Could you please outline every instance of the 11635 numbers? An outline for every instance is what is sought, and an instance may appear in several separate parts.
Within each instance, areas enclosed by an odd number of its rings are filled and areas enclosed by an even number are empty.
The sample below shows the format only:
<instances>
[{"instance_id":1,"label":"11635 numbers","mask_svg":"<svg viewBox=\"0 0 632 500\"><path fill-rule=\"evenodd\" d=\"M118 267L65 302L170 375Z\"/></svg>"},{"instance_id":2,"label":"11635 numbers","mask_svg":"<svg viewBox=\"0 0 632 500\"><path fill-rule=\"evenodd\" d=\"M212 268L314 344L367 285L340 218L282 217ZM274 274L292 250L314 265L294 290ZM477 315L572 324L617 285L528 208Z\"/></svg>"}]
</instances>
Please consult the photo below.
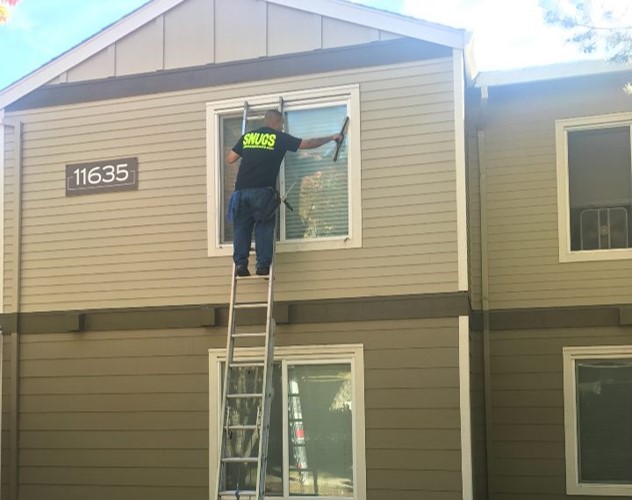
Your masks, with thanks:
<instances>
[{"instance_id":1,"label":"11635 numbers","mask_svg":"<svg viewBox=\"0 0 632 500\"><path fill-rule=\"evenodd\" d=\"M66 165L66 196L112 191L135 190L138 186L138 158L124 158L126 159L110 160L79 164Z\"/></svg>"}]
</instances>

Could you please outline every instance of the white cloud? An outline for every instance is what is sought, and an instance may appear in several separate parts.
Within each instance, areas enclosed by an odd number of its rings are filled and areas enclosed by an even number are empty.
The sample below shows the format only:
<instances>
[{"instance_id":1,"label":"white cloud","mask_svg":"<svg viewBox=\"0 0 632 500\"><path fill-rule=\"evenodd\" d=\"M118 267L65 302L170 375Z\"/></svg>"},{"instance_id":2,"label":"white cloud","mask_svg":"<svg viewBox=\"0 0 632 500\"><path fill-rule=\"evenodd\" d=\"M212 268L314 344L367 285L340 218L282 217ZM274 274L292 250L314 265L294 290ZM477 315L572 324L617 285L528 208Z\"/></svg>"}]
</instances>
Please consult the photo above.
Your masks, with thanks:
<instances>
[{"instance_id":1,"label":"white cloud","mask_svg":"<svg viewBox=\"0 0 632 500\"><path fill-rule=\"evenodd\" d=\"M468 30L474 33L475 41L475 55L479 69L483 70L502 69L548 64L572 60L585 59L585 55L565 42L566 37L564 33L544 23L537 0L446 0L438 1L416 0L404 0L402 13L430 21Z\"/></svg>"}]
</instances>

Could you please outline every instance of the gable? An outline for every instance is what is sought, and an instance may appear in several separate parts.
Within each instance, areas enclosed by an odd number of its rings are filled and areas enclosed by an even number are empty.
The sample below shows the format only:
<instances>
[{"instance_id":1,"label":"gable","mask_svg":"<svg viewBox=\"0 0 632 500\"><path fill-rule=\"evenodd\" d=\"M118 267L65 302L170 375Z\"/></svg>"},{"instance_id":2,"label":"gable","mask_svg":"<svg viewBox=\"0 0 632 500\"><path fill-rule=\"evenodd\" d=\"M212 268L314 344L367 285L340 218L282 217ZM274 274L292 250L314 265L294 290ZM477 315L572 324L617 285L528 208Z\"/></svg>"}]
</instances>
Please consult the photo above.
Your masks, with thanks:
<instances>
[{"instance_id":1,"label":"gable","mask_svg":"<svg viewBox=\"0 0 632 500\"><path fill-rule=\"evenodd\" d=\"M316 0L308 2L301 0L154 0L0 92L0 110L36 89L62 83L85 82L120 76L150 74L162 71L192 68L277 56L311 53L322 50L349 47L399 38L409 38L427 44L430 51L439 47L448 50L465 48L468 36L465 31L425 22L420 20L365 7L345 0Z\"/></svg>"},{"instance_id":2,"label":"gable","mask_svg":"<svg viewBox=\"0 0 632 500\"><path fill-rule=\"evenodd\" d=\"M368 43L398 37L389 32L258 0L186 0L83 62L63 73L51 83L69 83L116 76L122 76L222 63Z\"/></svg>"}]
</instances>

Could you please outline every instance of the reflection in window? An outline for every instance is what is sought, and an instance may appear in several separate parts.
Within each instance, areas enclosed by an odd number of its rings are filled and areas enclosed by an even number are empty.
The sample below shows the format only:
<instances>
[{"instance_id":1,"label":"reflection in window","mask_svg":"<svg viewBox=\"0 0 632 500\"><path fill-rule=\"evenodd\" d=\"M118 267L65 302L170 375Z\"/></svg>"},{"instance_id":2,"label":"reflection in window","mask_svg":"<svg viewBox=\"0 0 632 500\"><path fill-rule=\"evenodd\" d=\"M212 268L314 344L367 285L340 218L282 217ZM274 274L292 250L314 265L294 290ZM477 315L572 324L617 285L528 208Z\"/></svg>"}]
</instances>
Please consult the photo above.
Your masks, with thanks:
<instances>
[{"instance_id":1,"label":"reflection in window","mask_svg":"<svg viewBox=\"0 0 632 500\"><path fill-rule=\"evenodd\" d=\"M351 373L348 365L333 365L315 366L314 365L288 366L288 434L290 462L290 496L333 496L340 497L353 495L352 417L351 384Z\"/></svg>"},{"instance_id":2,"label":"reflection in window","mask_svg":"<svg viewBox=\"0 0 632 500\"><path fill-rule=\"evenodd\" d=\"M283 381L283 365L275 362L273 373L273 395L271 410L268 461L266 473L266 496L352 497L354 493L353 470L352 422L352 391L351 368L348 363L319 365L313 364L287 365L287 378ZM251 430L235 430L227 442L226 456L230 457L257 456L260 436ZM254 490L256 483L256 464L227 464L226 471L226 489ZM256 422L259 401L246 398L232 400L228 413L228 425L251 425ZM242 368L233 372L230 393L252 393L261 392L262 368ZM283 429L283 383L287 388L287 428ZM283 468L283 442L284 432L287 437L288 469ZM289 480L289 491L284 494L283 487L284 477Z\"/></svg>"},{"instance_id":3,"label":"reflection in window","mask_svg":"<svg viewBox=\"0 0 632 500\"><path fill-rule=\"evenodd\" d=\"M288 190L293 186L288 197L290 204L295 208L296 212L286 211L286 239L308 239L347 235L349 230L348 219L348 175L346 146L342 148L338 161L333 162L335 143L331 142L320 148L311 150L299 150L297 154L287 153L285 163L285 183ZM331 135L332 130L341 125L346 115L346 106L335 106L324 108L297 111L287 113L286 121L288 129L292 135L303 138L319 137Z\"/></svg>"}]
</instances>

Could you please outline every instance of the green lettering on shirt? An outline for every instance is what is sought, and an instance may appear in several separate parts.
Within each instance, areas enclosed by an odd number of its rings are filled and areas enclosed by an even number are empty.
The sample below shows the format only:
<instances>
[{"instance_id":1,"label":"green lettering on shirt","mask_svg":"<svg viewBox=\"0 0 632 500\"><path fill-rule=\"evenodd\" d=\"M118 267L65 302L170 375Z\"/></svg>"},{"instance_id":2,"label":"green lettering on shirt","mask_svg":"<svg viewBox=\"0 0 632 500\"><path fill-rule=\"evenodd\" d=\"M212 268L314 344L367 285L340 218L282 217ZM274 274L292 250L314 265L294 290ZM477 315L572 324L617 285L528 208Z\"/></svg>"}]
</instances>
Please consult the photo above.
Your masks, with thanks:
<instances>
[{"instance_id":1,"label":"green lettering on shirt","mask_svg":"<svg viewBox=\"0 0 632 500\"><path fill-rule=\"evenodd\" d=\"M277 135L268 133L264 134L256 132L252 132L244 135L243 142L243 149L258 149L273 150L275 146Z\"/></svg>"}]
</instances>

